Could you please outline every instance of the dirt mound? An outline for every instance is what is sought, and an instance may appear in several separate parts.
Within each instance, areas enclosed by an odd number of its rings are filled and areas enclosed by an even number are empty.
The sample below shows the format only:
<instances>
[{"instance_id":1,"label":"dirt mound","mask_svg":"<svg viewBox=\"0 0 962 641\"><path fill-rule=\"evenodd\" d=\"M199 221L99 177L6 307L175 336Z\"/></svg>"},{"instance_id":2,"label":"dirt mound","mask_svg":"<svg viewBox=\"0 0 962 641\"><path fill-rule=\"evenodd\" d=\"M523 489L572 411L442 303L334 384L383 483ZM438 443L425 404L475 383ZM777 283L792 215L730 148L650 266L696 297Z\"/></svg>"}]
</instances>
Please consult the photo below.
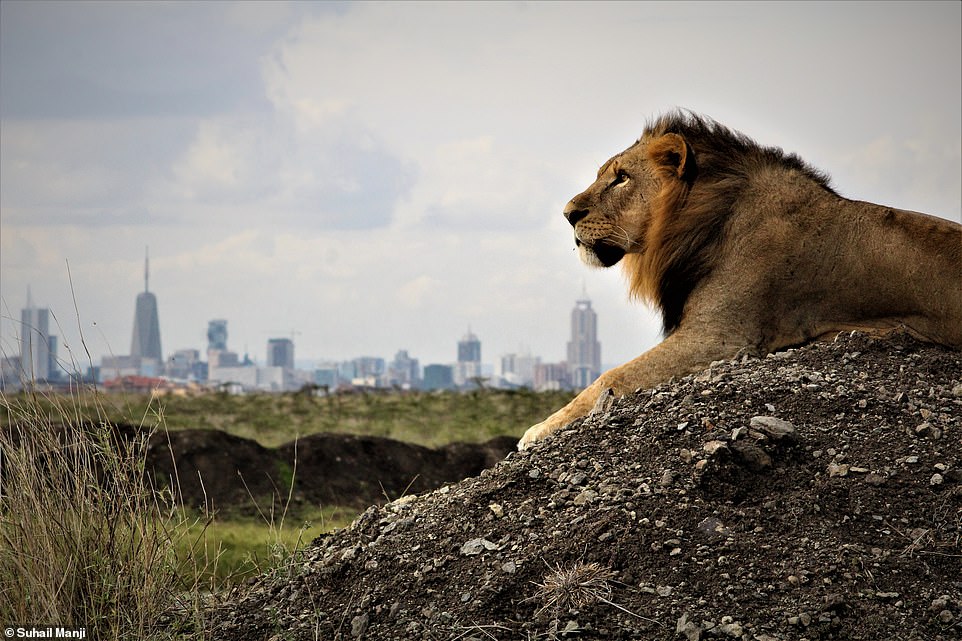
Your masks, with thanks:
<instances>
[{"instance_id":1,"label":"dirt mound","mask_svg":"<svg viewBox=\"0 0 962 641\"><path fill-rule=\"evenodd\" d=\"M436 450L385 438L332 434L312 435L274 449L265 448L253 441L215 430L184 430L153 434L148 445L147 465L158 485L178 489L178 494L185 505L224 508L253 509L252 497L258 501L286 501L292 481L294 502L355 507L359 509L400 497L407 492L422 492L475 475L494 464L514 448L516 438L502 437L480 444L457 443Z\"/></svg>"},{"instance_id":2,"label":"dirt mound","mask_svg":"<svg viewBox=\"0 0 962 641\"><path fill-rule=\"evenodd\" d=\"M263 447L254 441L215 430L185 430L153 433L148 444L147 465L157 485L179 489L178 496L185 506L220 508L251 505L251 496L262 499L275 494L282 499L287 494L282 477L279 457L276 451Z\"/></svg>"},{"instance_id":3,"label":"dirt mound","mask_svg":"<svg viewBox=\"0 0 962 641\"><path fill-rule=\"evenodd\" d=\"M286 465L293 469L296 460L296 490L299 495L308 496L316 503L365 507L374 503L383 503L410 493L419 493L478 474L484 469L494 465L515 448L516 439L512 437L499 437L482 444L455 443L437 450L384 438L326 433L309 436L281 447L278 453Z\"/></svg>"},{"instance_id":4,"label":"dirt mound","mask_svg":"<svg viewBox=\"0 0 962 641\"><path fill-rule=\"evenodd\" d=\"M490 639L581 638L590 639L891 640L950 641L962 635L962 355L900 337L882 342L858 335L771 356L720 364L699 375L613 402L528 452L516 453L476 478L366 511L348 528L316 540L287 572L262 577L243 595L210 614L212 638L245 641L276 639Z\"/></svg>"}]
</instances>

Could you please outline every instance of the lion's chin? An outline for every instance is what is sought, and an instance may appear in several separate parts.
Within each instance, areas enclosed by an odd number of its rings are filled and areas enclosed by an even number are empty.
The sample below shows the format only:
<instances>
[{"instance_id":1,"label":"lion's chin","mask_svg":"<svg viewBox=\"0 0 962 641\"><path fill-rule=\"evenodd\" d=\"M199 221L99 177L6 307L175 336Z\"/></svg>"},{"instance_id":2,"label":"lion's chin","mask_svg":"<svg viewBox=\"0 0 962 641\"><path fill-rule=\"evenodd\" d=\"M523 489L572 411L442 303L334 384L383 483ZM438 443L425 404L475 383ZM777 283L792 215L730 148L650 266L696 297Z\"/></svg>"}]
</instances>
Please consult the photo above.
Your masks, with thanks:
<instances>
[{"instance_id":1,"label":"lion's chin","mask_svg":"<svg viewBox=\"0 0 962 641\"><path fill-rule=\"evenodd\" d=\"M588 265L594 267L611 267L620 261L625 254L625 250L619 246L604 242L602 242L590 247L584 244L579 243L578 246L580 256L583 262Z\"/></svg>"}]
</instances>

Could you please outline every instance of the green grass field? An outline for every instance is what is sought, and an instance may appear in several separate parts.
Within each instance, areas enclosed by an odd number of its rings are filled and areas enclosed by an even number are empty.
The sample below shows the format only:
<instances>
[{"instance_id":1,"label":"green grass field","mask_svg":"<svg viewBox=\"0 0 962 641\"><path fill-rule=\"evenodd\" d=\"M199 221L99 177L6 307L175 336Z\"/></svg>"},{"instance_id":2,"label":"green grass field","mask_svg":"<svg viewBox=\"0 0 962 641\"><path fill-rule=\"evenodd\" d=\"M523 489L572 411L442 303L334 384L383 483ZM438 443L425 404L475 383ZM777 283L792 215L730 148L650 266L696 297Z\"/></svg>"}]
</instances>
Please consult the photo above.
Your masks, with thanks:
<instances>
[{"instance_id":1,"label":"green grass field","mask_svg":"<svg viewBox=\"0 0 962 641\"><path fill-rule=\"evenodd\" d=\"M326 397L294 393L276 394L263 393L234 396L212 393L195 396L159 396L152 399L144 394L101 394L96 401L87 397L70 399L46 396L35 398L46 412L55 416L68 400L76 415L174 430L192 428L222 430L234 435L255 440L265 447L273 447L313 433L334 432L388 437L434 448L454 441L481 442L500 435L520 436L527 427L539 421L568 402L574 394L568 392L549 392L480 390L466 393L396 392L343 394ZM0 404L0 426L10 421L9 404Z\"/></svg>"}]
</instances>

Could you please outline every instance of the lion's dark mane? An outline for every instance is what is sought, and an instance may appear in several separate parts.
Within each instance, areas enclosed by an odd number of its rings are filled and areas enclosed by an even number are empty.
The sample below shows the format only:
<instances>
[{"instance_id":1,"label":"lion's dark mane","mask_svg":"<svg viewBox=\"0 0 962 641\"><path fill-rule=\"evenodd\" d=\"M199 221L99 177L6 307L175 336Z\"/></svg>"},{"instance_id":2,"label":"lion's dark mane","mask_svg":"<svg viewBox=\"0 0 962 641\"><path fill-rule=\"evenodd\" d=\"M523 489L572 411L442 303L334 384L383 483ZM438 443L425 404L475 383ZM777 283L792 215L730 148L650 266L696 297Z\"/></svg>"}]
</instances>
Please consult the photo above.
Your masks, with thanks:
<instances>
[{"instance_id":1,"label":"lion's dark mane","mask_svg":"<svg viewBox=\"0 0 962 641\"><path fill-rule=\"evenodd\" d=\"M642 254L629 254L625 260L625 269L631 283L631 295L649 300L661 310L665 335L672 333L681 323L686 302L697 285L712 269L718 246L723 242L728 221L737 201L756 173L762 168L776 166L799 173L834 195L827 175L809 166L796 155L775 147L763 147L750 138L726 127L709 118L685 111L673 111L649 123L640 140L652 140L666 134L681 135L695 153L691 184L678 183L678 188L662 195L660 208L652 212L652 223L645 241L646 249Z\"/></svg>"}]
</instances>

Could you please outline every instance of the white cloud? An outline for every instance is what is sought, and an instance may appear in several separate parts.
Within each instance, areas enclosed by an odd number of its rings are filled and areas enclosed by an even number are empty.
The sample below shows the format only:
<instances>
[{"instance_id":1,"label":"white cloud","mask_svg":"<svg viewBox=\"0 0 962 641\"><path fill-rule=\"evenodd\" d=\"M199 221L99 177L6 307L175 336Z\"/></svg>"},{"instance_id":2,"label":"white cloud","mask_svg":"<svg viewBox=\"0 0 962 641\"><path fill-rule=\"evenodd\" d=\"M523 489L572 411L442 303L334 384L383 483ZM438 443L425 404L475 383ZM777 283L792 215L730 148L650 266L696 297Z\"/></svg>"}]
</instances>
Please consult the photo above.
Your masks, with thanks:
<instances>
[{"instance_id":1,"label":"white cloud","mask_svg":"<svg viewBox=\"0 0 962 641\"><path fill-rule=\"evenodd\" d=\"M470 324L483 341L486 361L524 344L548 360L563 358L569 309L585 284L598 312L605 362L627 359L655 341L657 324L647 312L626 303L620 272L584 269L571 249L571 232L559 213L567 200L590 182L598 165L636 139L646 119L674 106L689 106L743 131L764 144L782 146L830 173L842 194L960 218L960 94L959 4L845 4L611 3L165 3L89 5L3 2L0 87L0 296L15 318L30 283L36 300L68 318L74 313L63 261L70 260L82 325L95 350L127 351L135 296L142 286L143 247L151 245L152 287L159 297L164 349L203 345L207 320L228 317L232 347L259 355L268 336L296 329L298 356L350 357L362 352L389 356L402 346L424 362L453 360L456 341ZM13 324L1 324L4 342Z\"/></svg>"}]
</instances>

